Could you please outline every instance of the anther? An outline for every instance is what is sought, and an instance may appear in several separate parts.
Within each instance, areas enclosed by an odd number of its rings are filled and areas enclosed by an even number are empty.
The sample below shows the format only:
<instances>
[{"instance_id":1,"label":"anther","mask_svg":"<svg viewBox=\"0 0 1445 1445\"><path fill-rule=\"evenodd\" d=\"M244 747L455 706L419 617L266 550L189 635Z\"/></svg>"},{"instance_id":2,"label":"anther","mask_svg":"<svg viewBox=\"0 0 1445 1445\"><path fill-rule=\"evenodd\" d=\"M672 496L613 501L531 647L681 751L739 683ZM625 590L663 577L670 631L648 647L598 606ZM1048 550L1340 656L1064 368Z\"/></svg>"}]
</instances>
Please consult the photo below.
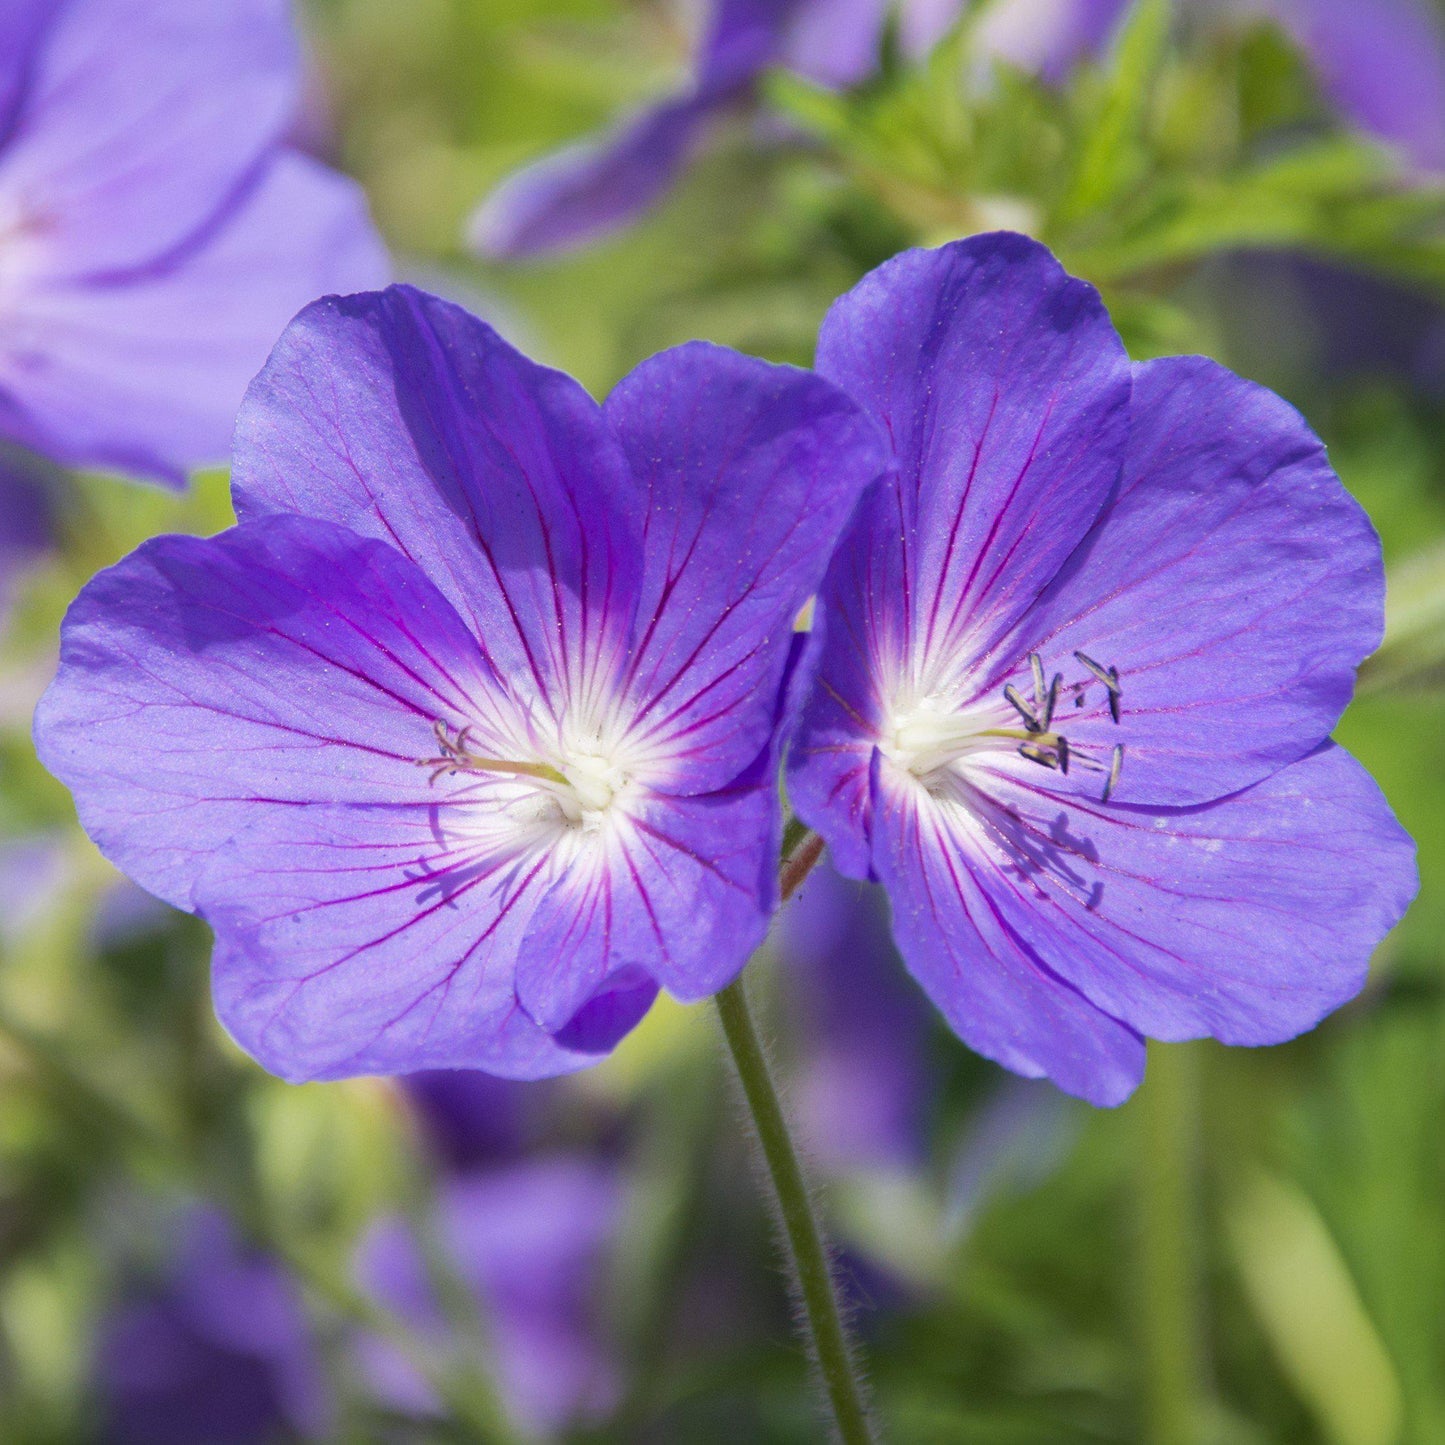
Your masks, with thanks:
<instances>
[{"instance_id":1,"label":"anther","mask_svg":"<svg viewBox=\"0 0 1445 1445\"><path fill-rule=\"evenodd\" d=\"M1038 709L1043 710L1045 699L1045 675L1040 656L1037 652L1029 653L1029 660L1032 672L1035 705Z\"/></svg>"},{"instance_id":2,"label":"anther","mask_svg":"<svg viewBox=\"0 0 1445 1445\"><path fill-rule=\"evenodd\" d=\"M1069 745L1066 737L1058 735L1056 745L1056 752L1060 770L1065 775L1069 773L1070 753Z\"/></svg>"},{"instance_id":3,"label":"anther","mask_svg":"<svg viewBox=\"0 0 1445 1445\"><path fill-rule=\"evenodd\" d=\"M1041 722L1043 731L1048 731L1051 725L1060 687L1063 679L1061 674L1055 674L1050 684L1044 704L1044 709Z\"/></svg>"},{"instance_id":4,"label":"anther","mask_svg":"<svg viewBox=\"0 0 1445 1445\"><path fill-rule=\"evenodd\" d=\"M1030 732L1041 732L1046 730L1047 722L1041 723L1033 710L1029 708L1016 687L1009 683L1004 689L1005 698L1019 714Z\"/></svg>"},{"instance_id":5,"label":"anther","mask_svg":"<svg viewBox=\"0 0 1445 1445\"><path fill-rule=\"evenodd\" d=\"M1102 801L1108 802L1118 782L1121 772L1124 753L1124 748L1122 744L1113 748L1110 770L1103 790Z\"/></svg>"},{"instance_id":6,"label":"anther","mask_svg":"<svg viewBox=\"0 0 1445 1445\"><path fill-rule=\"evenodd\" d=\"M418 766L430 768L429 787L442 775L461 773L500 773L534 778L548 783L561 784L567 781L563 774L546 764L519 762L482 756L472 753L469 746L471 725L464 725L454 734L443 720L437 720L432 727L441 751L440 756L415 760Z\"/></svg>"},{"instance_id":7,"label":"anther","mask_svg":"<svg viewBox=\"0 0 1445 1445\"><path fill-rule=\"evenodd\" d=\"M1075 650L1074 656L1108 691L1108 703L1112 720L1116 725L1121 721L1120 702L1122 689L1117 668L1113 666L1106 668L1082 652Z\"/></svg>"},{"instance_id":8,"label":"anther","mask_svg":"<svg viewBox=\"0 0 1445 1445\"><path fill-rule=\"evenodd\" d=\"M1018 752L1027 759L1050 769L1057 769L1060 765L1059 760L1055 755L1036 745L1029 743L1021 743L1018 748Z\"/></svg>"}]
</instances>

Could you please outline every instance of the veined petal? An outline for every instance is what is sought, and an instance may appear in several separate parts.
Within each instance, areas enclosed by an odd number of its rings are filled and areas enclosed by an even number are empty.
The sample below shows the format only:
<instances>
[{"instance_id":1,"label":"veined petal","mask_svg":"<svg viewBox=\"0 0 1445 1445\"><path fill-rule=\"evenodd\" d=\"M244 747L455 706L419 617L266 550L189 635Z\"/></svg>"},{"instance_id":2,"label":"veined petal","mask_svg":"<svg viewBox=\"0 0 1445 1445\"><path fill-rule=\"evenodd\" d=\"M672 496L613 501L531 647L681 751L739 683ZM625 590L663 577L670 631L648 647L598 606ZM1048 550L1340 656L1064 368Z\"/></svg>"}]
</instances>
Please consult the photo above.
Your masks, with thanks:
<instances>
[{"instance_id":1,"label":"veined petal","mask_svg":"<svg viewBox=\"0 0 1445 1445\"><path fill-rule=\"evenodd\" d=\"M424 569L470 626L495 669L545 713L604 711L631 619L640 564L631 473L597 405L573 379L533 363L459 307L401 285L380 293L325 299L307 308L289 327L246 397L237 425L233 479L237 510L242 519L278 511L321 517L387 542Z\"/></svg>"},{"instance_id":2,"label":"veined petal","mask_svg":"<svg viewBox=\"0 0 1445 1445\"><path fill-rule=\"evenodd\" d=\"M987 796L971 789L938 806L952 819L950 830L991 910L1054 971L1098 1006L1152 1037L1175 1040L1209 1035L1229 1044L1269 1044L1292 1038L1353 997L1363 985L1371 952L1402 915L1418 886L1413 847L1369 775L1341 748L1329 743L1238 794L1190 809L1148 809L1060 800L1037 786L1021 760L1012 779L990 779Z\"/></svg>"},{"instance_id":3,"label":"veined petal","mask_svg":"<svg viewBox=\"0 0 1445 1445\"><path fill-rule=\"evenodd\" d=\"M891 900L893 933L908 968L959 1036L975 1051L1026 1077L1048 1077L1065 1090L1102 1106L1121 1103L1143 1078L1145 1042L1135 1030L1089 1000L997 910L979 878L967 835L954 817L912 781L900 777L879 758L874 767L873 865Z\"/></svg>"},{"instance_id":4,"label":"veined petal","mask_svg":"<svg viewBox=\"0 0 1445 1445\"><path fill-rule=\"evenodd\" d=\"M817 367L887 430L899 470L890 513L879 512L879 530L855 534L854 545L887 549L898 588L871 601L884 675L926 693L947 689L1022 616L1067 559L1114 490L1124 457L1131 380L1126 354L1094 288L1069 277L1043 246L1019 236L1003 233L901 254L878 268L833 306L820 332ZM844 577L859 566L844 550L833 566ZM822 601L832 611L831 579Z\"/></svg>"},{"instance_id":5,"label":"veined petal","mask_svg":"<svg viewBox=\"0 0 1445 1445\"><path fill-rule=\"evenodd\" d=\"M622 380L604 407L640 485L637 503L643 560L637 618L624 684L631 745L686 761L686 792L705 792L729 783L756 759L776 725L775 703L793 635L793 621L822 579L829 557L862 492L887 466L883 439L871 422L840 392L811 373L770 365L706 343L692 343L653 357Z\"/></svg>"},{"instance_id":6,"label":"veined petal","mask_svg":"<svg viewBox=\"0 0 1445 1445\"><path fill-rule=\"evenodd\" d=\"M1107 759L1116 743L1125 747L1125 763L1113 796L1127 803L1185 806L1230 794L1310 752L1332 729L1351 696L1356 666L1378 646L1383 628L1384 577L1379 541L1367 517L1330 468L1323 446L1294 409L1271 393L1202 358L1169 358L1136 368L1129 450L1118 495L1079 546L1077 553L997 657L1022 686L1029 652L1038 651L1047 672L1090 681L1075 652L1117 669L1122 689L1118 726L1110 718L1104 686L1093 686L1086 708L1059 707L1070 745ZM1099 775L1077 770L1057 788L1098 797Z\"/></svg>"},{"instance_id":7,"label":"veined petal","mask_svg":"<svg viewBox=\"0 0 1445 1445\"><path fill-rule=\"evenodd\" d=\"M390 264L367 215L365 198L355 184L303 156L283 153L269 163L197 245L165 266L101 285L85 281L45 280L17 290L6 306L0 354L0 382L16 397L21 413L9 429L45 453L78 465L115 466L183 484L189 469L226 458L242 396L285 326L300 308L326 292L356 290L385 283Z\"/></svg>"},{"instance_id":8,"label":"veined petal","mask_svg":"<svg viewBox=\"0 0 1445 1445\"><path fill-rule=\"evenodd\" d=\"M75 0L60 6L35 45L31 73L0 164L0 204L27 235L27 267L50 279L117 272L157 262L210 221L290 123L299 95L300 59L287 0L231 0L224 4L177 0Z\"/></svg>"},{"instance_id":9,"label":"veined petal","mask_svg":"<svg viewBox=\"0 0 1445 1445\"><path fill-rule=\"evenodd\" d=\"M143 887L181 908L192 908L194 881L211 853L262 815L285 814L293 805L336 801L426 803L435 799L417 762L437 749L432 724L445 715L487 717L496 685L477 646L448 604L418 570L393 550L324 522L276 516L248 523L214 538L158 537L94 579L74 602L63 627L59 673L36 713L35 738L42 762L74 791L82 823L104 853Z\"/></svg>"},{"instance_id":10,"label":"veined petal","mask_svg":"<svg viewBox=\"0 0 1445 1445\"><path fill-rule=\"evenodd\" d=\"M787 756L787 794L795 813L825 837L834 866L848 879L870 878L872 867L869 831L872 809L870 765L886 720L888 704L877 659L894 654L887 630L889 609L877 600L897 596L901 581L900 550L892 544L899 494L894 479L883 480L866 494L827 572L822 604L816 609L810 643L817 661Z\"/></svg>"},{"instance_id":11,"label":"veined petal","mask_svg":"<svg viewBox=\"0 0 1445 1445\"><path fill-rule=\"evenodd\" d=\"M568 1049L538 1027L517 1004L513 979L519 941L553 871L548 851L509 848L485 833L478 840L454 817L471 805L464 796L429 805L323 805L277 810L221 850L196 888L196 906L217 933L213 970L217 1014L240 1045L267 1068L291 1081L438 1068L477 1068L508 1077L533 1078L565 1073L593 1062L645 1013L656 990L644 983L626 989L628 1007L609 1038L587 1051Z\"/></svg>"},{"instance_id":12,"label":"veined petal","mask_svg":"<svg viewBox=\"0 0 1445 1445\"><path fill-rule=\"evenodd\" d=\"M620 816L604 825L605 834L582 840L584 850L558 878L538 908L517 960L517 995L530 1014L544 1027L559 1030L596 991L612 981L648 976L685 1003L704 999L731 982L763 939L776 898L776 865L781 829L776 793L767 778L755 779L735 790L693 797L644 796L627 800Z\"/></svg>"}]
</instances>

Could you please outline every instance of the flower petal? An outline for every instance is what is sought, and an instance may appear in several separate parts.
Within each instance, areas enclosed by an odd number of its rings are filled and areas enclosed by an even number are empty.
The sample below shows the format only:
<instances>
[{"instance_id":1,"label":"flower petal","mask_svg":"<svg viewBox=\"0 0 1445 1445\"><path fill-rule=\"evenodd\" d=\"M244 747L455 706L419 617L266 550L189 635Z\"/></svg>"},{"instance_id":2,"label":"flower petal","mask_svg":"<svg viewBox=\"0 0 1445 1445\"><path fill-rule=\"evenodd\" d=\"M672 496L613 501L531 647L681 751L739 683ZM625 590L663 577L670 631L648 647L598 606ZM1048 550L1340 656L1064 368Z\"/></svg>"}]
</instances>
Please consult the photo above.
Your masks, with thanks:
<instances>
[{"instance_id":1,"label":"flower petal","mask_svg":"<svg viewBox=\"0 0 1445 1445\"><path fill-rule=\"evenodd\" d=\"M735 978L764 937L776 898L776 861L780 840L780 820L775 790L762 778L735 791L685 798L650 796L628 801L623 815L558 879L539 906L517 960L517 995L524 1007L544 1028L559 1030L598 990L643 974L686 1003L710 996Z\"/></svg>"},{"instance_id":2,"label":"flower petal","mask_svg":"<svg viewBox=\"0 0 1445 1445\"><path fill-rule=\"evenodd\" d=\"M1355 995L1363 984L1371 951L1401 916L1417 888L1413 846L1366 771L1339 747L1329 744L1232 797L1194 808L1157 810L1061 801L1035 786L1022 761L1012 782L990 783L990 797L972 793L971 818L952 814L979 888L1002 924L1098 1006L1152 1037L1175 1040L1209 1035L1229 1044L1270 1044L1293 1038Z\"/></svg>"},{"instance_id":3,"label":"flower petal","mask_svg":"<svg viewBox=\"0 0 1445 1445\"><path fill-rule=\"evenodd\" d=\"M821 582L829 557L861 493L887 466L883 440L871 422L838 390L809 373L770 365L709 344L692 343L650 358L620 383L604 407L638 481L643 568L636 635L625 676L633 740L686 761L687 792L702 792L727 784L754 761L776 725L774 709L798 613Z\"/></svg>"},{"instance_id":4,"label":"flower petal","mask_svg":"<svg viewBox=\"0 0 1445 1445\"><path fill-rule=\"evenodd\" d=\"M761 71L774 62L795 5L787 0L717 0L696 57L694 82L685 89L635 113L601 135L568 145L508 175L475 212L468 224L469 244L488 259L511 260L565 251L612 234L639 218L668 191L705 137L712 119L744 96Z\"/></svg>"},{"instance_id":5,"label":"flower petal","mask_svg":"<svg viewBox=\"0 0 1445 1445\"><path fill-rule=\"evenodd\" d=\"M1116 485L1127 438L1131 379L1126 354L1094 288L1068 276L1045 248L1021 236L1002 233L899 255L875 270L834 305L820 331L817 369L841 387L888 431L899 470L890 508L878 499L879 522L888 515L886 567L898 590L876 598L874 630L887 676L936 692L1021 617L1072 552ZM881 534L858 532L851 547L882 547ZM860 565L845 550L834 566L845 577Z\"/></svg>"},{"instance_id":6,"label":"flower petal","mask_svg":"<svg viewBox=\"0 0 1445 1445\"><path fill-rule=\"evenodd\" d=\"M74 603L63 626L60 670L36 713L35 740L44 764L73 790L83 825L104 853L143 887L181 908L191 908L193 883L208 855L263 813L287 813L297 803L348 801L427 803L436 799L417 760L437 750L431 726L439 716L485 714L493 683L474 640L428 580L393 550L325 523L281 516L245 524L215 538L158 537L94 579Z\"/></svg>"},{"instance_id":7,"label":"flower petal","mask_svg":"<svg viewBox=\"0 0 1445 1445\"><path fill-rule=\"evenodd\" d=\"M108 284L49 282L18 290L9 306L0 354L0 382L13 392L22 410L16 429L36 448L73 464L112 466L182 483L192 467L225 460L246 386L295 312L318 295L382 284L389 264L368 216L364 196L353 183L300 155L283 154L267 166L202 243L161 269Z\"/></svg>"},{"instance_id":8,"label":"flower petal","mask_svg":"<svg viewBox=\"0 0 1445 1445\"><path fill-rule=\"evenodd\" d=\"M957 1034L977 1052L1026 1077L1048 1077L1066 1091L1103 1106L1120 1103L1139 1084L1144 1068L1144 1042L1137 1032L1087 999L998 912L978 876L966 833L917 785L874 763L873 863L890 897L894 937L908 967Z\"/></svg>"},{"instance_id":9,"label":"flower petal","mask_svg":"<svg viewBox=\"0 0 1445 1445\"><path fill-rule=\"evenodd\" d=\"M509 175L474 212L466 228L470 246L488 259L509 260L564 251L619 231L651 207L673 184L703 136L706 124L726 98L691 93L643 111L606 134L562 148Z\"/></svg>"},{"instance_id":10,"label":"flower petal","mask_svg":"<svg viewBox=\"0 0 1445 1445\"><path fill-rule=\"evenodd\" d=\"M5 44L0 59L0 137L8 137L34 80L36 55L45 33L56 19L58 8L54 0L10 0L5 9Z\"/></svg>"},{"instance_id":11,"label":"flower petal","mask_svg":"<svg viewBox=\"0 0 1445 1445\"><path fill-rule=\"evenodd\" d=\"M1023 679L1031 649L1068 678L1089 679L1074 657L1076 650L1117 669L1123 685L1119 726L1110 720L1103 686L1094 687L1087 711L1059 708L1070 743L1107 760L1115 743L1125 746L1125 762L1114 796L1127 803L1189 805L1232 793L1308 753L1328 736L1352 694L1356 666L1377 647L1382 633L1384 580L1379 541L1367 517L1331 470L1322 445L1293 407L1203 358L1169 358L1136 369L1130 447L1118 495L1013 638L998 650ZM1059 787L1098 797L1099 777L1076 769Z\"/></svg>"},{"instance_id":12,"label":"flower petal","mask_svg":"<svg viewBox=\"0 0 1445 1445\"><path fill-rule=\"evenodd\" d=\"M512 979L527 921L553 875L547 851L522 854L470 834L462 817L468 800L454 797L430 805L318 805L275 810L220 851L196 888L197 909L217 932L213 983L218 1016L241 1046L272 1072L293 1081L436 1068L476 1068L508 1077L533 1078L565 1073L592 1062L642 1017L656 991L648 986L623 988L626 1005L607 1039L589 1039L590 1048L571 1050L537 1027L517 1003Z\"/></svg>"},{"instance_id":13,"label":"flower petal","mask_svg":"<svg viewBox=\"0 0 1445 1445\"><path fill-rule=\"evenodd\" d=\"M544 710L583 709L604 695L625 643L640 564L629 468L596 403L570 378L529 361L465 310L403 285L383 292L316 302L293 321L249 392L238 420L233 477L238 514L242 519L278 511L323 518L387 542L423 568L470 626L496 669Z\"/></svg>"},{"instance_id":14,"label":"flower petal","mask_svg":"<svg viewBox=\"0 0 1445 1445\"><path fill-rule=\"evenodd\" d=\"M60 7L34 48L32 76L0 163L0 193L10 210L34 226L33 262L47 279L116 272L156 262L207 224L282 134L298 103L300 56L286 0L234 0L196 5L195 0L75 0Z\"/></svg>"}]
</instances>

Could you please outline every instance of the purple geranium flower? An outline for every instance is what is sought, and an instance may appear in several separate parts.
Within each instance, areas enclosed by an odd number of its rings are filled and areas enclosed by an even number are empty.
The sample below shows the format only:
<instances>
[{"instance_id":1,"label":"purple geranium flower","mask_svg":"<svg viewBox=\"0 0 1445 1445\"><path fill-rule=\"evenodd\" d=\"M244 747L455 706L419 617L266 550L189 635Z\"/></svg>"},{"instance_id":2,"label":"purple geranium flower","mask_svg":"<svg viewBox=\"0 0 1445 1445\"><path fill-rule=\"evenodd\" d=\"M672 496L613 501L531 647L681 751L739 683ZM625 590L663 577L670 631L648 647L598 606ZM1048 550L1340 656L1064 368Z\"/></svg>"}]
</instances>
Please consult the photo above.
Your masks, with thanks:
<instances>
[{"instance_id":1,"label":"purple geranium flower","mask_svg":"<svg viewBox=\"0 0 1445 1445\"><path fill-rule=\"evenodd\" d=\"M292 314L321 293L379 285L387 278L385 257L355 185L285 146L285 134L298 106L301 63L285 0L23 0L6 6L0 19L0 308L0 435L68 464L121 468L180 484L191 466L223 460L243 390Z\"/></svg>"},{"instance_id":2,"label":"purple geranium flower","mask_svg":"<svg viewBox=\"0 0 1445 1445\"><path fill-rule=\"evenodd\" d=\"M899 473L866 497L820 593L823 658L790 758L790 794L800 815L823 834L844 874L877 877L891 894L894 931L907 964L958 1033L982 1054L1102 1104L1122 1100L1142 1076L1144 1035L1262 1044L1293 1037L1359 991L1371 949L1401 915L1415 888L1412 848L1369 776L1328 738L1352 690L1354 669L1381 638L1383 582L1378 540L1301 418L1278 398L1199 357L1131 365L1097 295L1032 242L1006 233L899 255L834 305L820 336L818 370L847 389L891 434Z\"/></svg>"},{"instance_id":3,"label":"purple geranium flower","mask_svg":"<svg viewBox=\"0 0 1445 1445\"><path fill-rule=\"evenodd\" d=\"M128 1294L101 1322L95 1368L105 1441L115 1445L259 1445L280 1439L328 1437L332 1411L318 1348L293 1281L273 1258L241 1247L227 1218L210 1209L196 1209L181 1224L178 1247L162 1279Z\"/></svg>"},{"instance_id":4,"label":"purple geranium flower","mask_svg":"<svg viewBox=\"0 0 1445 1445\"><path fill-rule=\"evenodd\" d=\"M884 466L876 430L838 390L814 376L695 342L644 362L599 406L571 379L530 362L466 312L406 287L312 305L289 328L241 409L233 476L240 526L211 539L156 537L86 587L63 624L60 673L36 715L40 756L74 790L82 822L107 856L145 888L213 925L217 1010L240 1044L287 1079L458 1066L533 1078L584 1065L636 1021L661 984L684 1001L706 997L733 979L764 932L775 899L778 816L771 741L795 615L816 586L860 492Z\"/></svg>"}]
</instances>

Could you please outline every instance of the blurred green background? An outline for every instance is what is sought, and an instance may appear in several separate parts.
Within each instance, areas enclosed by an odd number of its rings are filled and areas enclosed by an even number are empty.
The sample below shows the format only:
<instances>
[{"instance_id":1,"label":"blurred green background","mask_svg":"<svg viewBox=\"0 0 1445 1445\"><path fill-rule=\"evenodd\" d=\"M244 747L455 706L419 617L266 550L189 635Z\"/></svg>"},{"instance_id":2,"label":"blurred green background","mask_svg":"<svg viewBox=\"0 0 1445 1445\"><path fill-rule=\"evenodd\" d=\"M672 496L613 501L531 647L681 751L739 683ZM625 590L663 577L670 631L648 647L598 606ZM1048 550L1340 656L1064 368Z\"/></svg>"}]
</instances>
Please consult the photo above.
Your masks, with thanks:
<instances>
[{"instance_id":1,"label":"blurred green background","mask_svg":"<svg viewBox=\"0 0 1445 1445\"><path fill-rule=\"evenodd\" d=\"M470 260L461 241L467 213L506 172L674 85L687 67L687 35L665 5L595 0L314 0L308 7L320 148L363 182L404 277L466 303L530 353L573 372L599 395L645 354L695 336L806 365L827 303L892 252L998 224L1025 225L1102 290L1134 355L1203 351L1281 391L1306 414L1381 532L1391 576L1390 633L1338 735L1376 774L1420 848L1421 897L1378 955L1366 994L1305 1039L1264 1052L1186 1045L1155 1050L1141 1094L1113 1113L1064 1102L1026 1111L997 1144L1000 1074L938 1030L925 1049L932 1082L927 1163L910 1169L831 1169L824 1189L856 1286L869 1378L888 1437L896 1441L1412 1442L1445 1442L1445 328L1445 191L1427 178L1402 183L1388 157L1335 121L1285 35L1262 25L1171 39L1163 5L1141 5L1112 56L1054 90L1010 71L970 81L964 32L915 65L893 57L866 87L838 96L781 73L766 83L773 124L736 116L643 223L569 258L502 266ZM180 1201L212 1200L295 1277L326 1362L337 1440L503 1439L513 1428L484 1408L404 1421L374 1402L346 1339L371 1317L352 1284L356 1243L379 1214L420 1210L439 1168L397 1089L380 1081L292 1088L267 1077L224 1040L209 1011L206 930L138 904L77 832L67 797L30 755L27 715L49 672L61 611L90 574L158 530L215 531L231 519L222 475L179 499L96 476L66 488L63 552L30 578L0 661L0 835L34 854L0 919L0 1441L102 1439L93 1365L97 1327L163 1242ZM549 1104L552 1135L620 1160L628 1195L597 1311L627 1380L619 1413L577 1425L578 1439L794 1442L819 1438L783 1283L708 1009L661 1007L604 1067L564 1084ZM754 969L774 1017L784 1075L808 1025L789 1012L786 948ZM701 1259L738 1295L709 1330L707 1295L683 1284Z\"/></svg>"}]
</instances>

